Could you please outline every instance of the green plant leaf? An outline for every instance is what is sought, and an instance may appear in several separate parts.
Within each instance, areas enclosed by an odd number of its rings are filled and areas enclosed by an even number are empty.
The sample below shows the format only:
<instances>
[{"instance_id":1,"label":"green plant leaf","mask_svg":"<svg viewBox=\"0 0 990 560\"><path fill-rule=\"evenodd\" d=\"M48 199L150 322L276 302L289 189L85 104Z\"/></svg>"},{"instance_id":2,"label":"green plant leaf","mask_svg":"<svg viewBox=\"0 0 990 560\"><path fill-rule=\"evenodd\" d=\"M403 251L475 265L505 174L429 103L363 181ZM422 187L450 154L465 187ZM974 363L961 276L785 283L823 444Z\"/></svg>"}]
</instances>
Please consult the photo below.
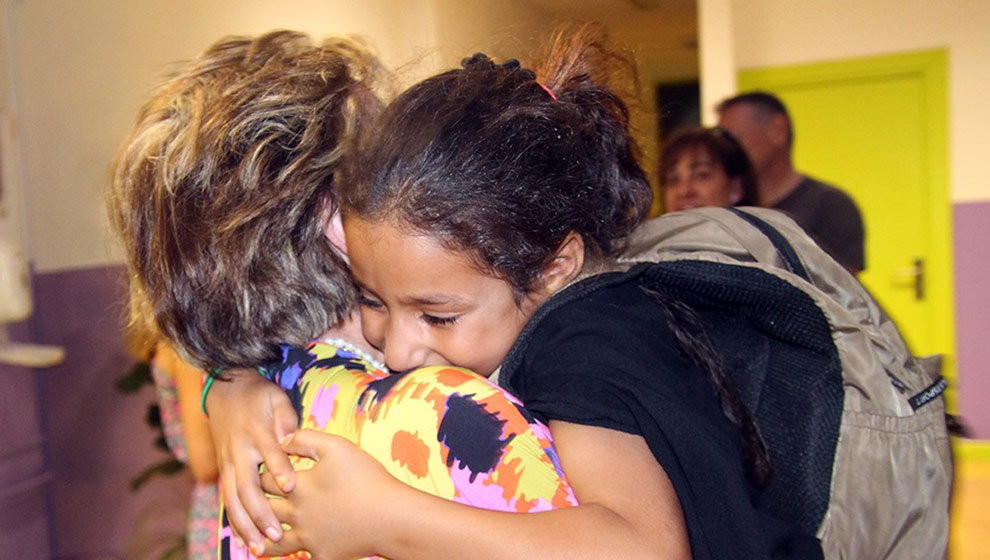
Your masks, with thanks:
<instances>
[{"instance_id":1,"label":"green plant leaf","mask_svg":"<svg viewBox=\"0 0 990 560\"><path fill-rule=\"evenodd\" d=\"M173 546L166 550L160 555L158 560L181 560L185 558L186 550L186 538L182 537Z\"/></svg>"},{"instance_id":2,"label":"green plant leaf","mask_svg":"<svg viewBox=\"0 0 990 560\"><path fill-rule=\"evenodd\" d=\"M119 377L115 381L114 386L120 392L126 394L133 393L137 391L146 384L153 383L150 364L149 362L136 362L129 372Z\"/></svg>"},{"instance_id":3,"label":"green plant leaf","mask_svg":"<svg viewBox=\"0 0 990 560\"><path fill-rule=\"evenodd\" d=\"M129 484L132 491L137 491L153 477L157 475L170 475L178 472L186 467L183 463L174 458L172 458L147 467L131 480Z\"/></svg>"}]
</instances>

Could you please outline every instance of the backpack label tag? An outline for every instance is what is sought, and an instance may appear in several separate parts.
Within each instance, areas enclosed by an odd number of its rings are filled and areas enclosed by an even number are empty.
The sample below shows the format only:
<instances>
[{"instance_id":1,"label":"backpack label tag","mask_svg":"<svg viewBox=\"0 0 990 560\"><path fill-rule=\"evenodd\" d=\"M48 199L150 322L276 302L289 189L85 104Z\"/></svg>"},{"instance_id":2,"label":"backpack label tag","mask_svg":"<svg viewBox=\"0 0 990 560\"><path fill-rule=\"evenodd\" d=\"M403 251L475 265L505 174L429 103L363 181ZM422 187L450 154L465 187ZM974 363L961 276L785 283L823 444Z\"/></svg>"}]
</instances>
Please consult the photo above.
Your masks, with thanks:
<instances>
[{"instance_id":1,"label":"backpack label tag","mask_svg":"<svg viewBox=\"0 0 990 560\"><path fill-rule=\"evenodd\" d=\"M908 400L913 410L917 410L944 393L948 384L946 379L940 376L937 380L919 393Z\"/></svg>"}]
</instances>

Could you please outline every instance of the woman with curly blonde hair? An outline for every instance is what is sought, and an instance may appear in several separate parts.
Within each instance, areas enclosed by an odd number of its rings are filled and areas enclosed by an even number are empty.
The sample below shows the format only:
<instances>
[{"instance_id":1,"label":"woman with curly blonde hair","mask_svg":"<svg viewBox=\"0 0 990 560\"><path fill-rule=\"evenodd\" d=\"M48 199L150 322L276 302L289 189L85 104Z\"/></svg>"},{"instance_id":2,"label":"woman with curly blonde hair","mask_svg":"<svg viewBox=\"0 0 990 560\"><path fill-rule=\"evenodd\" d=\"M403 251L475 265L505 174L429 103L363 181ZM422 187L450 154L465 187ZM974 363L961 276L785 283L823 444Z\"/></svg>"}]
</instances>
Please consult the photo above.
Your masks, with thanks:
<instances>
[{"instance_id":1,"label":"woman with curly blonde hair","mask_svg":"<svg viewBox=\"0 0 990 560\"><path fill-rule=\"evenodd\" d=\"M436 367L390 375L380 367L381 355L363 339L336 205L337 171L344 155L343 143L381 108L374 88L380 69L374 58L355 42L332 38L316 45L299 33L280 31L254 37L229 38L212 45L159 88L140 111L135 128L115 161L109 214L124 243L134 302L147 302L156 327L187 361L208 371L216 379L210 397L237 389L236 397L214 407L203 398L213 426L240 409L249 412L233 420L248 430L246 439L213 430L222 471L236 474L221 478L226 516L241 534L222 527L221 557L244 557L243 542L260 555L264 538L245 510L262 501L257 466L264 461L272 472L293 472L275 437L306 427L341 436L371 454L394 477L417 489L454 501L502 511L540 511L574 505L576 501L559 468L547 429L525 412L520 402L478 375L455 367ZM265 536L277 541L284 531L278 523L262 524ZM239 462L231 462L234 449L249 449ZM287 492L293 483L288 476L278 483ZM267 438L252 440L251 429ZM309 463L294 458L296 469ZM285 392L273 392L272 380Z\"/></svg>"}]
</instances>

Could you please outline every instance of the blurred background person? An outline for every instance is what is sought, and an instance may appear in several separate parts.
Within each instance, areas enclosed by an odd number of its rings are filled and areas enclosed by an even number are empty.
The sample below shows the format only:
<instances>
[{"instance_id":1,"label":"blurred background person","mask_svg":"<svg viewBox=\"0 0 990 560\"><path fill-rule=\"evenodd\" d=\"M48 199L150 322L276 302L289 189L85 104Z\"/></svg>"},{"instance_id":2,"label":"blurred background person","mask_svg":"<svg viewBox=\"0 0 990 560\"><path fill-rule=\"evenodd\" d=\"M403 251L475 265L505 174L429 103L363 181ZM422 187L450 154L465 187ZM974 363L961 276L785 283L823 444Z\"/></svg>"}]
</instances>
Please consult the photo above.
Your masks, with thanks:
<instances>
[{"instance_id":1,"label":"blurred background person","mask_svg":"<svg viewBox=\"0 0 990 560\"><path fill-rule=\"evenodd\" d=\"M218 485L218 469L213 441L209 428L208 419L202 412L200 403L205 373L185 362L148 321L141 304L131 301L128 342L133 352L148 362L158 398L162 429L169 452L187 467L194 481L186 515L185 539L186 559L191 560L215 560L218 554L219 508Z\"/></svg>"},{"instance_id":2,"label":"blurred background person","mask_svg":"<svg viewBox=\"0 0 990 560\"><path fill-rule=\"evenodd\" d=\"M754 170L743 148L728 132L720 128L692 128L676 131L665 145L661 155L660 172L661 190L665 211L670 212L705 206L740 206L756 204L758 184Z\"/></svg>"},{"instance_id":3,"label":"blurred background person","mask_svg":"<svg viewBox=\"0 0 990 560\"><path fill-rule=\"evenodd\" d=\"M727 130L742 144L751 160L759 181L757 205L785 211L833 258L852 272L857 273L865 270L864 227L860 211L850 196L836 186L825 183L798 172L792 163L793 126L786 108L779 98L766 92L754 91L737 95L724 100L717 107L720 126Z\"/></svg>"}]
</instances>

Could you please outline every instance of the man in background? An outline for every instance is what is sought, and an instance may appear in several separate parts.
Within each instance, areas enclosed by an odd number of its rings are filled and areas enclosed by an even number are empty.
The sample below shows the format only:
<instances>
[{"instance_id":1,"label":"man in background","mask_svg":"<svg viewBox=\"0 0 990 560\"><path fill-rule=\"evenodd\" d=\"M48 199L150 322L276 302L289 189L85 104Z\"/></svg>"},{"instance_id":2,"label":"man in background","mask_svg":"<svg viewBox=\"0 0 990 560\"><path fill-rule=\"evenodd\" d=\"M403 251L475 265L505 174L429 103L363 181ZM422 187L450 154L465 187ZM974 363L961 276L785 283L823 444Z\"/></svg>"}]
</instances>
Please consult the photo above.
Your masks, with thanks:
<instances>
[{"instance_id":1,"label":"man in background","mask_svg":"<svg viewBox=\"0 0 990 560\"><path fill-rule=\"evenodd\" d=\"M861 214L851 197L838 188L795 171L792 161L793 129L787 109L777 97L765 92L753 91L729 98L718 104L719 124L737 138L749 155L758 177L758 205L785 211L830 255L852 272L857 273L865 269L864 242L864 228Z\"/></svg>"}]
</instances>

